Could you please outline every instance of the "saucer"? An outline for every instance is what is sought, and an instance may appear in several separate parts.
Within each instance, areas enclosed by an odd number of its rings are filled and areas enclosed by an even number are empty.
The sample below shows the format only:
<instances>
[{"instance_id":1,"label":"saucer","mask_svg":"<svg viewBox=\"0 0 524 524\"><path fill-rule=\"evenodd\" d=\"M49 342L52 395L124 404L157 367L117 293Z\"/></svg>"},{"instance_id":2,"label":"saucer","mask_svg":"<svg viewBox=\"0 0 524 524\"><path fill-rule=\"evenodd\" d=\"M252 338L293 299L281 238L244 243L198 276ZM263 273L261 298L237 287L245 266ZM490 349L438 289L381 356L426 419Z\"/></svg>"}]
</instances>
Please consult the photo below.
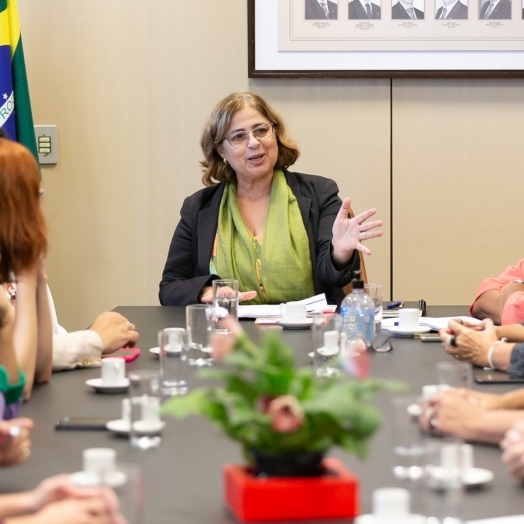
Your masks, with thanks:
<instances>
[{"instance_id":1,"label":"saucer","mask_svg":"<svg viewBox=\"0 0 524 524\"><path fill-rule=\"evenodd\" d=\"M373 514L367 514L356 517L353 524L375 524L378 522ZM404 520L404 524L426 524L427 518L421 515L417 514L410 514L406 520ZM384 521L383 518L379 520L381 524Z\"/></svg>"},{"instance_id":2,"label":"saucer","mask_svg":"<svg viewBox=\"0 0 524 524\"><path fill-rule=\"evenodd\" d=\"M70 480L72 484L83 487L96 486L100 486L100 480L98 476L84 471L80 471L69 475ZM126 483L127 479L127 475L124 472L116 471L109 474L104 475L103 482L104 484L113 488L119 487Z\"/></svg>"},{"instance_id":3,"label":"saucer","mask_svg":"<svg viewBox=\"0 0 524 524\"><path fill-rule=\"evenodd\" d=\"M295 321L284 319L278 320L278 324L285 329L306 329L311 326L313 322L313 318L307 318L303 320Z\"/></svg>"},{"instance_id":4,"label":"saucer","mask_svg":"<svg viewBox=\"0 0 524 524\"><path fill-rule=\"evenodd\" d=\"M130 383L129 379L125 378L121 383L114 385L104 385L101 378L96 378L94 379L90 379L85 382L87 385L93 388L98 392L103 393L122 393L127 391Z\"/></svg>"},{"instance_id":5,"label":"saucer","mask_svg":"<svg viewBox=\"0 0 524 524\"><path fill-rule=\"evenodd\" d=\"M149 351L150 353L156 356L159 356L160 354L160 348L158 347L153 347L149 349Z\"/></svg>"},{"instance_id":6,"label":"saucer","mask_svg":"<svg viewBox=\"0 0 524 524\"><path fill-rule=\"evenodd\" d=\"M388 331L397 337L412 338L418 334L424 333L428 333L432 329L427 326L423 326L419 325L419 327L414 330L407 330L402 328L398 326L393 326L385 328Z\"/></svg>"},{"instance_id":7,"label":"saucer","mask_svg":"<svg viewBox=\"0 0 524 524\"><path fill-rule=\"evenodd\" d=\"M464 485L468 487L476 487L488 483L493 480L494 474L491 470L480 468L474 468L470 468L464 473L463 478ZM442 479L442 472L441 468L436 468L432 476L435 481L433 487L438 489L441 485Z\"/></svg>"},{"instance_id":8,"label":"saucer","mask_svg":"<svg viewBox=\"0 0 524 524\"><path fill-rule=\"evenodd\" d=\"M117 420L113 420L106 423L106 428L110 431L118 435L122 435L127 436L129 433L129 423L121 418Z\"/></svg>"},{"instance_id":9,"label":"saucer","mask_svg":"<svg viewBox=\"0 0 524 524\"><path fill-rule=\"evenodd\" d=\"M465 485L469 487L477 486L488 483L492 481L494 477L494 473L490 470L482 468L476 468L474 467L467 470L464 475L463 480Z\"/></svg>"},{"instance_id":10,"label":"saucer","mask_svg":"<svg viewBox=\"0 0 524 524\"><path fill-rule=\"evenodd\" d=\"M137 434L142 435L154 435L159 433L166 426L165 422L160 420L160 421L153 423L146 423L143 421L139 421L135 422L134 426ZM121 419L120 419L107 422L106 427L108 430L118 435L127 436L129 433L130 428L129 423Z\"/></svg>"}]
</instances>

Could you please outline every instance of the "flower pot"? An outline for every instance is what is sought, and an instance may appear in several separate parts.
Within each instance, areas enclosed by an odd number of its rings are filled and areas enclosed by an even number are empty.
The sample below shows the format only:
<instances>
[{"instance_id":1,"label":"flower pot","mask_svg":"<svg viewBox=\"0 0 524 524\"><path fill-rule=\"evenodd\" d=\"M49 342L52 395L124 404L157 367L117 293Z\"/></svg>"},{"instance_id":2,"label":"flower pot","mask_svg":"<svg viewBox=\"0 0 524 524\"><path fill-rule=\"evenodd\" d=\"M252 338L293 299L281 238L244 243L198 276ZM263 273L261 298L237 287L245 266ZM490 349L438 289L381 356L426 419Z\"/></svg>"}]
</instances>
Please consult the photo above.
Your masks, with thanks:
<instances>
[{"instance_id":1,"label":"flower pot","mask_svg":"<svg viewBox=\"0 0 524 524\"><path fill-rule=\"evenodd\" d=\"M359 486L357 478L337 459L324 459L322 462L323 474L319 476L305 477L284 477L258 478L253 475L253 470L244 466L229 464L225 464L223 471L225 504L240 522L268 522L323 519L324 520L353 518L358 515Z\"/></svg>"},{"instance_id":2,"label":"flower pot","mask_svg":"<svg viewBox=\"0 0 524 524\"><path fill-rule=\"evenodd\" d=\"M324 471L322 466L323 452L272 452L258 451L252 450L250 454L253 464L253 475L257 477L306 477L322 475Z\"/></svg>"}]
</instances>

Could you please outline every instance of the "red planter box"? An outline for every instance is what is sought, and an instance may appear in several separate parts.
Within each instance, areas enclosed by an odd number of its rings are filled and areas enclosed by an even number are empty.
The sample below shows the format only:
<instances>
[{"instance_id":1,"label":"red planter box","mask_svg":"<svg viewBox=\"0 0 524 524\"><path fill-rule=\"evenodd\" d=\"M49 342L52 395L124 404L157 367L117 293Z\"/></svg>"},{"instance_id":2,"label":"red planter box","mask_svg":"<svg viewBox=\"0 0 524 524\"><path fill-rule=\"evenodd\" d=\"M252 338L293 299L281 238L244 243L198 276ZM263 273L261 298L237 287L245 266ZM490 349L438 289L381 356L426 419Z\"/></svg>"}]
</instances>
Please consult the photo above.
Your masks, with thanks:
<instances>
[{"instance_id":1,"label":"red planter box","mask_svg":"<svg viewBox=\"0 0 524 524\"><path fill-rule=\"evenodd\" d=\"M240 521L245 522L353 518L359 514L358 499L358 479L337 459L324 459L322 463L326 471L325 475L318 477L274 477L259 479L252 476L249 469L240 465L226 464L223 469L224 483L224 497L226 505Z\"/></svg>"}]
</instances>

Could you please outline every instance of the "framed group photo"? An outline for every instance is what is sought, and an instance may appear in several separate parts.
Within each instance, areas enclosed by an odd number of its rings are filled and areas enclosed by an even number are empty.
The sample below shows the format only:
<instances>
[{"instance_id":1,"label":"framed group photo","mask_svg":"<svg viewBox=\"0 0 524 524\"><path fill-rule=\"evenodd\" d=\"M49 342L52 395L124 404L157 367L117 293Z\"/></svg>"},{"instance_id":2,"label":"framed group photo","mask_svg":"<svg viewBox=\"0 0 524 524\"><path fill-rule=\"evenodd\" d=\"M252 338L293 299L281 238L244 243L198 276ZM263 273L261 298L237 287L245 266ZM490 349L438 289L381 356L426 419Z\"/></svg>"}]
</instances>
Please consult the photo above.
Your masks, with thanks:
<instances>
[{"instance_id":1,"label":"framed group photo","mask_svg":"<svg viewBox=\"0 0 524 524\"><path fill-rule=\"evenodd\" d=\"M286 77L290 78L309 77L335 78L354 77L499 77L515 78L524 77L524 0L248 0L248 52L250 77Z\"/></svg>"}]
</instances>

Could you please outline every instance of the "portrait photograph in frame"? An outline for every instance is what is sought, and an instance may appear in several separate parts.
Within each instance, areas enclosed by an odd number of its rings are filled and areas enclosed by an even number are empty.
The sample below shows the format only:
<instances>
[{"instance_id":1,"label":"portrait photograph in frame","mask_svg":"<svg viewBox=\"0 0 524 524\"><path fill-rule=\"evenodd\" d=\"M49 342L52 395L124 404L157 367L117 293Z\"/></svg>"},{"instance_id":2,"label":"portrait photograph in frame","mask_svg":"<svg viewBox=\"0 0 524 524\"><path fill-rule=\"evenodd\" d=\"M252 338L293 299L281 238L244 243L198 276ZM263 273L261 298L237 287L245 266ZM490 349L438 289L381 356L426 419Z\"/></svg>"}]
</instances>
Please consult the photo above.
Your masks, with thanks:
<instances>
[{"instance_id":1,"label":"portrait photograph in frame","mask_svg":"<svg viewBox=\"0 0 524 524\"><path fill-rule=\"evenodd\" d=\"M510 18L489 18L482 15L485 0L370 0L380 6L380 17L350 18L350 3L360 1L365 12L367 0L328 0L336 6L318 7L312 1L322 4L323 0L248 0L248 74L250 78L369 78L373 77L406 78L438 77L445 78L524 78L524 25L522 1L512 0Z\"/></svg>"}]
</instances>

